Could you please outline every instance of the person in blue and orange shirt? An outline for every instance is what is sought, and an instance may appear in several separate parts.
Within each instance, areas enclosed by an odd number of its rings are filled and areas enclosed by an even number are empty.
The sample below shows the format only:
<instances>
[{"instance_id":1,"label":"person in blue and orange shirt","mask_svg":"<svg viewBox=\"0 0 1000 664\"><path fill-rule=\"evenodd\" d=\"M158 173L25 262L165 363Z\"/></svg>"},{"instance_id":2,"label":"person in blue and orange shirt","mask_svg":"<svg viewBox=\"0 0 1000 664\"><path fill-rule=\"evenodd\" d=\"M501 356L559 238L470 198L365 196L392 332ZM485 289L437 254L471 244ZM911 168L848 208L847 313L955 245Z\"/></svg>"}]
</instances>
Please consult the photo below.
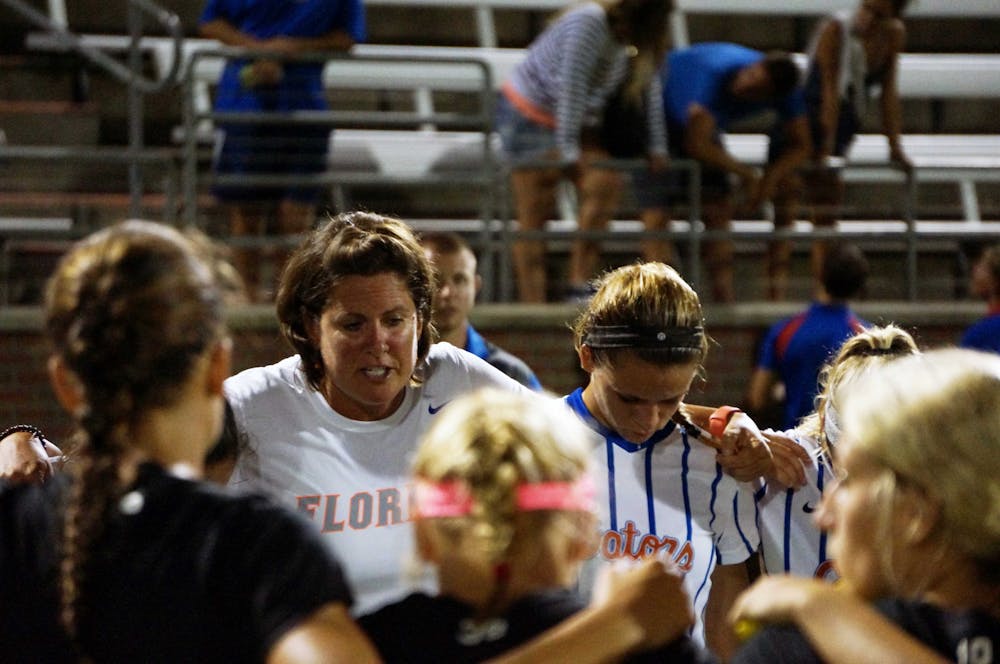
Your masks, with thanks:
<instances>
[{"instance_id":1,"label":"person in blue and orange shirt","mask_svg":"<svg viewBox=\"0 0 1000 664\"><path fill-rule=\"evenodd\" d=\"M856 245L845 243L832 247L825 259L816 298L809 308L795 316L778 322L770 328L760 349L757 364L750 381L747 403L754 410L763 409L774 397L774 388L779 380L784 386L785 413L782 429L793 429L801 418L812 412L820 369L845 340L869 326L850 309L849 300L863 292L869 271L867 259Z\"/></svg>"},{"instance_id":2,"label":"person in blue and orange shirt","mask_svg":"<svg viewBox=\"0 0 1000 664\"><path fill-rule=\"evenodd\" d=\"M995 245L985 249L974 265L971 276L971 289L973 294L985 300L988 306L988 314L972 325L963 333L959 346L995 352L1000 352L1000 245Z\"/></svg>"}]
</instances>

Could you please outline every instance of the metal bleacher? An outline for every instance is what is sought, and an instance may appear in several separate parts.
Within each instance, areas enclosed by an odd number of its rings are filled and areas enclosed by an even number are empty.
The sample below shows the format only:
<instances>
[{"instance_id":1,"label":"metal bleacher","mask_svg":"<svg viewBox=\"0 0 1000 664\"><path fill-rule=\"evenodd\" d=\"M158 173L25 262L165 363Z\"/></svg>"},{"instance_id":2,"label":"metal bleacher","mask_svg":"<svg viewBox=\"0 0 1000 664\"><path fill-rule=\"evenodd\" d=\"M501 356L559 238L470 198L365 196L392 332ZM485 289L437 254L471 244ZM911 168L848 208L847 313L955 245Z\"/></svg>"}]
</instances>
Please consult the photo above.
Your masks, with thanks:
<instances>
[{"instance_id":1,"label":"metal bleacher","mask_svg":"<svg viewBox=\"0 0 1000 664\"><path fill-rule=\"evenodd\" d=\"M474 15L476 33L469 46L416 46L389 44L360 44L347 56L315 55L325 61L324 79L330 91L371 91L395 93L406 99L405 110L335 108L320 118L339 128L332 134L331 167L314 181L330 186L334 200L349 203L353 192L362 187L454 187L477 199L476 214L453 218L432 216L411 218L421 228L452 227L465 233L494 260L482 260L487 298L506 299L510 286L505 244L516 230L509 218L502 169L494 151L495 140L491 133L492 97L508 72L523 58L524 49L498 47L496 12L526 11L547 14L564 6L564 0L365 0L368 9L392 7L466 9ZM911 183L888 165L885 138L872 133L859 136L843 172L848 183L897 185L897 219L844 219L836 232L861 238L896 238L907 244L907 279L915 281L918 244L927 240L1000 237L1000 221L983 215L979 187L1000 182L1000 125L990 126L987 134L906 133L902 140L917 169ZM211 139L213 123L223 119L211 112L211 92L225 58L238 53L210 40L186 38L177 50L169 38L154 36L135 39L136 49L147 56L160 83L177 70L183 82L180 92L185 113L175 132L175 163L179 168L179 219L200 224L200 197L211 177L204 164L204 148ZM903 99L1000 99L1000 52L975 53L904 53L900 60L899 87ZM818 16L845 5L830 0L790 3L785 0L678 0L670 27L675 45L690 42L689 18L703 13L724 16L745 14ZM944 21L972 16L1000 20L1000 4L992 0L920 0L908 15ZM953 186L958 194L957 214L948 219L919 217L914 199L925 185ZM79 34L79 46L115 56L129 55L134 41L126 34ZM751 132L730 134L727 145L739 159L762 164L767 137ZM754 241L774 234L768 219L739 219L733 224L733 237ZM40 52L66 49L66 41L51 31L35 31L27 37L27 48ZM674 221L669 235L696 243L703 230L695 212L689 219ZM635 241L641 232L626 218L613 224L604 237ZM565 214L545 229L551 238L564 238L576 228L572 217ZM49 0L49 15L56 24L66 26L66 11L60 0ZM805 242L816 235L804 221L786 232L789 237ZM0 158L22 158L17 146L0 147ZM463 97L457 111L437 100ZM697 283L697 265L688 277ZM299 117L288 122L318 119Z\"/></svg>"}]
</instances>

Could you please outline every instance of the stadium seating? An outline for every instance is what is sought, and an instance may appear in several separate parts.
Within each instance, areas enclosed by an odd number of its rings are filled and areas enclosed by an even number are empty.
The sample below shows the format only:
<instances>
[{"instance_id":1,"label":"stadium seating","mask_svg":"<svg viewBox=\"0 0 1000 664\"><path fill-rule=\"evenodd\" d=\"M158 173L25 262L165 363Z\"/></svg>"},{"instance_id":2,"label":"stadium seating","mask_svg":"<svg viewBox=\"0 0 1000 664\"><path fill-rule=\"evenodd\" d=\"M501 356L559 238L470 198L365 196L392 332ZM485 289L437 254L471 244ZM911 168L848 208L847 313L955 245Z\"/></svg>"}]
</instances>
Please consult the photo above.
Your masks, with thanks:
<instances>
[{"instance_id":1,"label":"stadium seating","mask_svg":"<svg viewBox=\"0 0 1000 664\"><path fill-rule=\"evenodd\" d=\"M475 112L460 117L436 107L439 92L480 95L494 91L523 56L523 48L498 48L494 13L513 10L549 13L565 5L563 0L366 0L366 7L442 7L468 10L475 15L475 47L364 44L354 47L355 58L333 59L326 64L324 80L331 91L369 89L412 95L412 110L405 118L334 111L339 129L333 134L330 169L324 177L342 195L353 186L413 182L432 186L459 173L477 173L476 182L497 181L492 139L482 121L489 104L477 104ZM915 223L901 228L923 235L955 236L967 232L986 234L998 232L993 223L983 221L976 188L982 183L1000 182L1000 135L918 134L904 136L904 144L917 166L916 186L937 182L958 188L962 223L947 224L935 219L909 219ZM1000 53L949 54L904 53L900 62L899 87L903 99L1000 99ZM822 0L801 3L773 0L679 0L670 27L676 44L688 42L688 17L700 15L800 15L813 18L840 7L844 3ZM201 122L178 129L176 138L186 145L207 140L211 133L210 91L221 70L221 60L194 56L218 48L211 40L187 39L183 47L185 64L195 60L199 64L191 73L191 103ZM901 182L902 175L888 167L884 137L868 134L860 136L844 169L845 181L864 183ZM913 5L910 16L948 18L976 16L1000 19L1000 5L991 0L923 0ZM740 159L762 163L766 137L755 133L731 134L728 145ZM168 71L174 58L168 39L146 36L140 46L150 56L156 72ZM506 220L503 204L485 207L482 218L466 220L464 227L487 238L489 229ZM125 53L131 40L125 35L83 34L83 42L110 52ZM863 219L861 224L842 224L844 233L874 234L898 232L899 222ZM739 220L733 230L749 238L768 230L767 220ZM50 37L36 32L28 38L29 47L42 50L55 48ZM571 217L549 225L554 234L575 228ZM637 233L633 223L614 223L613 232ZM697 226L678 220L673 229L680 233ZM440 63L433 70L406 60ZM468 60L481 61L487 69L469 68ZM793 232L808 236L808 225L798 225ZM431 218L414 221L431 226L441 221ZM60 0L50 0L50 7L58 7ZM912 201L898 207L912 209Z\"/></svg>"}]
</instances>

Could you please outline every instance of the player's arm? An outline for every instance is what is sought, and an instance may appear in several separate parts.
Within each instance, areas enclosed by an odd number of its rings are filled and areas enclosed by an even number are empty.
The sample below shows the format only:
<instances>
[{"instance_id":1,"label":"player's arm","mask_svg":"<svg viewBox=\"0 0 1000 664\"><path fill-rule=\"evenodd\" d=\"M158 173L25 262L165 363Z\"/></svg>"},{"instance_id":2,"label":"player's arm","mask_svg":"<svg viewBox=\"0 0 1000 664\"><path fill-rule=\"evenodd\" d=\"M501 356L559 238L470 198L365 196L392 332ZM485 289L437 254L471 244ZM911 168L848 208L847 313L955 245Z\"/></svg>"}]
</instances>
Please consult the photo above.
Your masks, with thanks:
<instances>
[{"instance_id":1,"label":"player's arm","mask_svg":"<svg viewBox=\"0 0 1000 664\"><path fill-rule=\"evenodd\" d=\"M803 486L806 480L803 464L810 462L808 454L802 447L786 436L768 431L762 432L750 416L736 408L725 406L716 409L685 403L680 408L682 417L715 437L714 441L704 441L719 450L716 459L726 473L738 481L747 482L761 478L774 479L789 487Z\"/></svg>"},{"instance_id":2,"label":"player's arm","mask_svg":"<svg viewBox=\"0 0 1000 664\"><path fill-rule=\"evenodd\" d=\"M752 587L737 598L730 614L730 622L743 626L747 633L763 623L793 623L800 629L824 661L834 664L883 664L892 662L915 664L942 664L948 661L901 629L867 603L850 592L819 580L783 575L771 575L760 578Z\"/></svg>"},{"instance_id":3,"label":"player's arm","mask_svg":"<svg viewBox=\"0 0 1000 664\"><path fill-rule=\"evenodd\" d=\"M267 664L299 664L306 662L313 664L374 664L381 661L375 648L353 620L344 604L337 602L331 602L321 607L308 618L285 633L272 647L267 658Z\"/></svg>"},{"instance_id":4,"label":"player's arm","mask_svg":"<svg viewBox=\"0 0 1000 664\"><path fill-rule=\"evenodd\" d=\"M761 446L765 442L761 432L752 418L737 407L729 406L712 407L683 403L678 408L679 417L673 418L685 427L689 422L696 427L695 435L704 443L714 448L723 454L732 454L752 448Z\"/></svg>"},{"instance_id":5,"label":"player's arm","mask_svg":"<svg viewBox=\"0 0 1000 664\"><path fill-rule=\"evenodd\" d=\"M16 426L5 430L0 440L0 479L15 483L38 483L46 481L62 462L62 451L48 440L35 428L20 427Z\"/></svg>"},{"instance_id":6,"label":"player's arm","mask_svg":"<svg viewBox=\"0 0 1000 664\"><path fill-rule=\"evenodd\" d=\"M204 476L206 480L221 484L227 484L236 464L240 449L240 433L230 401L227 398L224 402L224 415L223 426L219 438L206 454L204 465Z\"/></svg>"},{"instance_id":7,"label":"player's arm","mask_svg":"<svg viewBox=\"0 0 1000 664\"><path fill-rule=\"evenodd\" d=\"M774 387L777 381L777 374L772 370L759 366L753 370L750 380L747 395L747 401L748 405L752 410L757 411L766 407L771 404Z\"/></svg>"},{"instance_id":8,"label":"player's arm","mask_svg":"<svg viewBox=\"0 0 1000 664\"><path fill-rule=\"evenodd\" d=\"M709 649L723 661L729 660L738 648L739 640L729 620L729 613L737 598L750 585L746 564L741 562L736 564L726 565L717 565L713 572L710 594L706 605L704 618L706 643Z\"/></svg>"},{"instance_id":9,"label":"player's arm","mask_svg":"<svg viewBox=\"0 0 1000 664\"><path fill-rule=\"evenodd\" d=\"M604 572L605 592L595 593L594 604L527 643L497 658L489 660L492 664L534 664L541 661L550 664L586 664L619 660L629 653L661 647L683 636L694 623L694 616L680 577L672 565L656 558L649 558L627 569L607 568Z\"/></svg>"},{"instance_id":10,"label":"player's arm","mask_svg":"<svg viewBox=\"0 0 1000 664\"><path fill-rule=\"evenodd\" d=\"M808 158L811 150L808 121L804 113L785 121L784 132L787 142L784 150L766 168L758 190L756 199L750 199L749 204L752 208L764 201L773 197L779 184Z\"/></svg>"}]
</instances>

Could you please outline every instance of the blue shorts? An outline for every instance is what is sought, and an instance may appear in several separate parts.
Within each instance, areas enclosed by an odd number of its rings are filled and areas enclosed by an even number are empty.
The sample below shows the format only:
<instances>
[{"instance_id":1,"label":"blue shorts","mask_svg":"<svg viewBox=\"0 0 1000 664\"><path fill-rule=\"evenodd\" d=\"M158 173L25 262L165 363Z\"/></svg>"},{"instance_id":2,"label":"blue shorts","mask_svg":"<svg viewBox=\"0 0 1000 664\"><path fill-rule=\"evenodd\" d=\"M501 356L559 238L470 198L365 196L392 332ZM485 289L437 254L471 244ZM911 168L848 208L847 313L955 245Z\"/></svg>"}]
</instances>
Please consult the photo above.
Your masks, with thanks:
<instances>
[{"instance_id":1,"label":"blue shorts","mask_svg":"<svg viewBox=\"0 0 1000 664\"><path fill-rule=\"evenodd\" d=\"M221 140L217 142L213 162L214 173L221 175L256 174L261 175L290 175L320 173L326 171L329 140L331 131L329 125L295 125L266 123L242 124L221 125ZM315 203L323 189L315 186L290 187L286 186L241 186L217 185L212 188L213 195L224 201L268 201L289 199L305 203Z\"/></svg>"},{"instance_id":2,"label":"blue shorts","mask_svg":"<svg viewBox=\"0 0 1000 664\"><path fill-rule=\"evenodd\" d=\"M500 138L505 158L510 165L526 162L530 162L552 157L557 149L554 130L530 120L519 112L504 95L500 94L497 99L495 119L495 128Z\"/></svg>"}]
</instances>

